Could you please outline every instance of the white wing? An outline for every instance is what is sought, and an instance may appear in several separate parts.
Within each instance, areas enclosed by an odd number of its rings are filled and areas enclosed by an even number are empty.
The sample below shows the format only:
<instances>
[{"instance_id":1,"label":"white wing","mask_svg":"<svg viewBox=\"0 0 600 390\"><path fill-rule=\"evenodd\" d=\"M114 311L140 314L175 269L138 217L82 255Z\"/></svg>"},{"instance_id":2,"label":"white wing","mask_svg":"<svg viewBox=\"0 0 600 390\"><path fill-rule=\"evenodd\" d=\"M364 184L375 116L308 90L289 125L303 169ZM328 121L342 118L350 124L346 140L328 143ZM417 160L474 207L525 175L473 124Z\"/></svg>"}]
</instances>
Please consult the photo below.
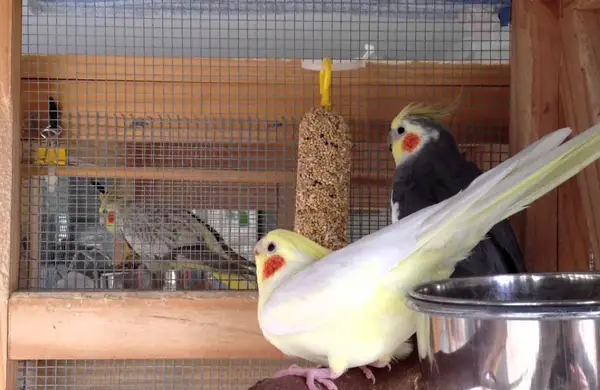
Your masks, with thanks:
<instances>
[{"instance_id":1,"label":"white wing","mask_svg":"<svg viewBox=\"0 0 600 390\"><path fill-rule=\"evenodd\" d=\"M471 205L491 191L495 191L495 186L517 167L525 165L536 156L540 156L555 148L569 135L571 129L562 129L539 140L517 155L478 177L467 189L444 201L416 212L325 257L298 273L290 280L284 283L272 293L259 314L261 327L265 332L275 335L280 335L307 331L326 323L340 312L362 305L372 294L380 279L410 256L425 245L432 248L437 248L449 239L457 239L457 225L455 220L468 211Z\"/></svg>"},{"instance_id":2,"label":"white wing","mask_svg":"<svg viewBox=\"0 0 600 390\"><path fill-rule=\"evenodd\" d=\"M414 252L417 248L417 235L421 222L431 213L435 212L435 206L420 213L416 213L363 238L340 250L333 252L300 272L277 288L267 300L259 314L261 327L267 333L279 335L306 331L324 324L341 311L363 304L371 295L377 285L378 281L400 262Z\"/></svg>"}]
</instances>

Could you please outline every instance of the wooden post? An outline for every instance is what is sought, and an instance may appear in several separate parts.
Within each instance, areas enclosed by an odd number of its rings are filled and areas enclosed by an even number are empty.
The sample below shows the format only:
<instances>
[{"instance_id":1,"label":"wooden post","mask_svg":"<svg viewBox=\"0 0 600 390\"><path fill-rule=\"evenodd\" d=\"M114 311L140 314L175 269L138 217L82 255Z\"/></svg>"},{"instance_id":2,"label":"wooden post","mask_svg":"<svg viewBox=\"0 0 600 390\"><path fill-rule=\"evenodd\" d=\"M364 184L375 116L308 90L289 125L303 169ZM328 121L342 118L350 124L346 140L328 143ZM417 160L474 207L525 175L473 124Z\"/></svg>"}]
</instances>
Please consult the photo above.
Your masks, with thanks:
<instances>
[{"instance_id":1,"label":"wooden post","mask_svg":"<svg viewBox=\"0 0 600 390\"><path fill-rule=\"evenodd\" d=\"M564 108L566 124L573 129L574 134L581 132L598 122L600 115L600 44L597 39L600 32L600 16L595 12L591 11L575 10L572 5L564 8L559 30L562 34L562 65L560 71L560 88L561 102ZM583 207L589 233L588 249L592 248L597 268L600 254L600 206L598 202L600 195L600 163L596 162L584 170L577 177L580 190L580 201Z\"/></svg>"},{"instance_id":2,"label":"wooden post","mask_svg":"<svg viewBox=\"0 0 600 390\"><path fill-rule=\"evenodd\" d=\"M589 256L590 231L587 226L585 213L581 205L582 194L579 186L577 177L573 177L558 187L558 271L585 271L590 269ZM564 115L563 116L564 108L561 103L559 127L566 127Z\"/></svg>"},{"instance_id":3,"label":"wooden post","mask_svg":"<svg viewBox=\"0 0 600 390\"><path fill-rule=\"evenodd\" d=\"M559 51L556 47L561 38L557 27L559 20L559 0L512 1L512 12L511 101L510 153L513 155L535 140L558 128L559 122ZM554 190L535 202L524 214L525 222L516 227L529 271L556 271L558 264L557 258L558 248L558 202L557 191Z\"/></svg>"},{"instance_id":4,"label":"wooden post","mask_svg":"<svg viewBox=\"0 0 600 390\"><path fill-rule=\"evenodd\" d=\"M0 249L0 349L1 353L0 374L0 389L9 390L17 389L16 384L17 362L8 360L8 303L10 295L17 287L18 278L20 230L19 225L20 210L19 205L20 179L19 159L20 131L20 88L21 36L21 0L0 0L0 190Z\"/></svg>"}]
</instances>

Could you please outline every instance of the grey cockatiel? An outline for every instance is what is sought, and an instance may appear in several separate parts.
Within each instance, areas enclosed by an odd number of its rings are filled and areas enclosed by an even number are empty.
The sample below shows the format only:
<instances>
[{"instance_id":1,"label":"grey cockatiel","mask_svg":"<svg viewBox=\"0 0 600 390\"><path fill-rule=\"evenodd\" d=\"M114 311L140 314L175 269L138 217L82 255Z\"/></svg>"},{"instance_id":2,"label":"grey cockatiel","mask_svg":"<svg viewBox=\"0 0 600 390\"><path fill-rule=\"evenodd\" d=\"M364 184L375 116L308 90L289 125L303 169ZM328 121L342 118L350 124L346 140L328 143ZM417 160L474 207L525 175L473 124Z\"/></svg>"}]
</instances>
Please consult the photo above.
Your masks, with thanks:
<instances>
[{"instance_id":1,"label":"grey cockatiel","mask_svg":"<svg viewBox=\"0 0 600 390\"><path fill-rule=\"evenodd\" d=\"M132 203L127 200L119 185L108 190L103 186L93 181L100 193L101 203L99 211L103 218L105 228L125 240L130 247L140 256L140 260L151 272L164 271L170 269L196 269L212 276L220 282L225 288L235 290L256 288L255 266L228 246L219 233L208 223L184 208L161 204Z\"/></svg>"},{"instance_id":2,"label":"grey cockatiel","mask_svg":"<svg viewBox=\"0 0 600 390\"><path fill-rule=\"evenodd\" d=\"M389 146L396 164L392 187L391 197L392 219L393 223L413 213L451 197L468 186L473 180L483 173L473 162L467 160L460 151L452 135L441 125L435 121L450 112L451 108L437 109L416 104L408 104L391 123L389 134ZM492 227L485 239L478 244L467 258L458 264L452 277L514 273L527 272L519 245L508 221L504 220Z\"/></svg>"}]
</instances>

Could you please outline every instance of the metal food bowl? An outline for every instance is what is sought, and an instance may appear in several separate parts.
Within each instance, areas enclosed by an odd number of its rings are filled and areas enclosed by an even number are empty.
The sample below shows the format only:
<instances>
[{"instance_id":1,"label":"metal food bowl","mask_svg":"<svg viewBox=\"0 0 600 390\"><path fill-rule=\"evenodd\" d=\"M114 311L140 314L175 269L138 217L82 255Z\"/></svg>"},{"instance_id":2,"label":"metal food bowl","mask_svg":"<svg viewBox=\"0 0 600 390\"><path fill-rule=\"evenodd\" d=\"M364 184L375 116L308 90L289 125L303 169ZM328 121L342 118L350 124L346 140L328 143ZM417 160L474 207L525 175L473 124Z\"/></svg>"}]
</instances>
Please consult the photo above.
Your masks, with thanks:
<instances>
[{"instance_id":1,"label":"metal food bowl","mask_svg":"<svg viewBox=\"0 0 600 390\"><path fill-rule=\"evenodd\" d=\"M509 275L449 279L418 285L407 293L408 305L417 313L417 335L419 356L427 389L460 390L476 389L509 390L600 390L599 360L600 350L600 273L577 272Z\"/></svg>"}]
</instances>

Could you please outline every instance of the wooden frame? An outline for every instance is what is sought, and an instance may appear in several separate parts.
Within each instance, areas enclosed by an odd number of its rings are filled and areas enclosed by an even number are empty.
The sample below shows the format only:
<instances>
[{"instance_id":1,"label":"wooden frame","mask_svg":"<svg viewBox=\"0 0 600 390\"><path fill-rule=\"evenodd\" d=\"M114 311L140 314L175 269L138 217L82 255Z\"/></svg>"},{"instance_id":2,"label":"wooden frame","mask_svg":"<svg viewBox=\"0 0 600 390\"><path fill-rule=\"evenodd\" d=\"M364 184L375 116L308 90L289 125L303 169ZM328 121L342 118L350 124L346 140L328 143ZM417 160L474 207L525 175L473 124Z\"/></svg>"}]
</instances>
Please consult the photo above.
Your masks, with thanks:
<instances>
[{"instance_id":1,"label":"wooden frame","mask_svg":"<svg viewBox=\"0 0 600 390\"><path fill-rule=\"evenodd\" d=\"M511 86L511 131L510 136L511 154L548 132L564 126L570 126L576 134L598 122L600 109L600 66L599 46L596 38L600 32L600 15L590 11L600 4L594 0L559 0L547 1L536 0L513 2L513 12ZM598 257L600 253L600 208L597 201L600 197L600 163L596 162L577 176L539 200L515 221L529 266L536 271L548 271L587 270L598 266Z\"/></svg>"},{"instance_id":2,"label":"wooden frame","mask_svg":"<svg viewBox=\"0 0 600 390\"><path fill-rule=\"evenodd\" d=\"M0 351L1 355L0 376L0 389L16 389L17 363L8 359L10 346L9 337L9 301L11 293L17 289L20 238L19 233L19 205L20 171L18 163L20 156L20 141L18 136L19 132L15 130L20 128L20 75L21 31L21 1L15 0L0 0L0 99L4 102L12 102L12 112L5 112L0 108L0 130L1 134L0 149L0 185L2 189L0 200L0 233L4 239L0 241Z\"/></svg>"},{"instance_id":3,"label":"wooden frame","mask_svg":"<svg viewBox=\"0 0 600 390\"><path fill-rule=\"evenodd\" d=\"M16 370L14 360L27 359L188 358L217 357L276 357L281 355L261 337L255 317L256 293L206 292L183 293L15 293L18 256L18 186L20 172L18 162L21 102L25 102L23 110L37 110L26 94L35 93L42 97L44 84L32 81L43 76L52 86L60 85L60 97L79 96L73 86L86 76L98 93L107 93L106 80L117 77L119 83L132 83L145 90L147 83L174 83L170 72L161 73L156 70L130 72L129 60L146 69L156 63L143 58L128 59L115 57L105 62L113 68L97 67L93 76L83 64L91 60L82 55L38 62L26 57L20 64L20 22L21 3L17 1L0 0L0 53L11 53L0 57L0 82L11 86L0 94L13 102L13 112L8 124L2 126L2 192L0 202L2 233L11 239L2 241L2 311L0 319L2 353L1 388L13 389ZM578 132L597 121L599 80L598 61L590 51L596 42L585 38L597 36L598 20L584 10L595 6L596 1L574 1L563 8L560 3L535 0L530 2L513 2L514 11L511 119L511 151L515 152L534 139L565 123ZM568 185L547 196L528 212L526 225L522 232L534 271L586 267L587 244L591 239L595 254L600 254L599 234L600 214L590 199L599 193L598 168L597 163ZM452 85L473 83L465 87L467 101L476 102L488 85L498 89L497 96L503 107L508 107L507 65L482 66L449 64L428 68L425 63L371 63L369 73L359 69L351 84L362 92L355 96L339 87L334 94L343 111L345 102L364 96L368 98L362 109L349 115L352 127L381 130L385 124L368 122L373 119L383 122L389 119L388 108L380 108L376 99L389 99L400 106L407 101L397 100L397 86L413 85L415 91L442 87L447 89L441 100L447 102L453 98ZM223 73L208 85L195 87L189 96L207 96L218 100L216 85L229 92L228 98L257 80L251 70L267 65L273 71L260 95L268 95L271 88L288 88L300 96L317 96L314 72L301 71L296 61L267 61L261 66L257 60L233 67L247 69L241 74ZM458 126L491 120L502 125L505 115L475 108L457 113ZM259 121L279 117L296 118L306 107L292 109L256 110L266 114L245 119ZM145 102L131 111L114 103L88 108L130 115L149 111ZM203 75L189 72L182 62L177 82L203 84ZM162 103L157 105L156 114L165 112L175 117L190 111L189 103L183 102L170 110ZM115 122L98 121L87 136L91 140L103 137ZM366 131L358 135L368 143L379 144L383 136L381 131ZM562 250L559 237L563 231L571 231L574 247ZM195 60L208 69L228 69L221 60ZM246 117L251 111L219 111L219 119ZM585 214L564 207L567 201L583 199ZM395 73L406 77L391 81L384 78L391 66L403 69ZM561 255L570 251L578 257L574 263L562 262ZM273 182L288 181L288 175L284 174L267 179ZM335 86L343 86L347 79L341 74L334 79ZM433 97L432 93L420 92L413 99ZM576 215L563 224L561 214ZM67 106L66 111L75 112L83 106ZM139 133L132 133L124 136L135 141ZM27 168L26 175L44 173ZM582 220L587 221L588 230L579 228ZM20 97L20 70L24 94ZM359 180L373 180L356 173ZM213 114L208 105L202 113ZM556 42L562 39L564 44L560 50ZM199 171L213 179L214 173ZM90 328L98 337L89 338ZM160 79L148 79L148 73ZM79 174L94 173L83 169ZM86 68L86 75L76 73ZM201 137L214 137L209 132ZM165 328L173 330L165 336ZM170 66L179 66L170 59ZM85 327L86 333L76 331Z\"/></svg>"},{"instance_id":4,"label":"wooden frame","mask_svg":"<svg viewBox=\"0 0 600 390\"><path fill-rule=\"evenodd\" d=\"M11 349L9 355L11 359L178 359L222 358L278 358L284 356L264 339L257 324L256 315L256 293L224 292L182 292L168 293L158 291L152 292L36 293L15 293L10 302Z\"/></svg>"},{"instance_id":5,"label":"wooden frame","mask_svg":"<svg viewBox=\"0 0 600 390\"><path fill-rule=\"evenodd\" d=\"M563 15L559 24L562 35L563 43L561 54L562 66L560 74L561 102L564 108L566 126L571 126L576 134L599 122L600 116L600 45L597 40L600 30L600 15L591 8L584 10L577 10L572 7L565 7L562 11ZM579 186L580 197L583 207L583 217L579 220L587 222L587 229L580 229L580 237L585 237L587 248L587 253L592 253L592 259L588 259L588 263L594 263L597 269L600 263L600 206L597 201L600 197L600 163L596 162L575 178ZM600 3L588 1L590 5Z\"/></svg>"}]
</instances>

